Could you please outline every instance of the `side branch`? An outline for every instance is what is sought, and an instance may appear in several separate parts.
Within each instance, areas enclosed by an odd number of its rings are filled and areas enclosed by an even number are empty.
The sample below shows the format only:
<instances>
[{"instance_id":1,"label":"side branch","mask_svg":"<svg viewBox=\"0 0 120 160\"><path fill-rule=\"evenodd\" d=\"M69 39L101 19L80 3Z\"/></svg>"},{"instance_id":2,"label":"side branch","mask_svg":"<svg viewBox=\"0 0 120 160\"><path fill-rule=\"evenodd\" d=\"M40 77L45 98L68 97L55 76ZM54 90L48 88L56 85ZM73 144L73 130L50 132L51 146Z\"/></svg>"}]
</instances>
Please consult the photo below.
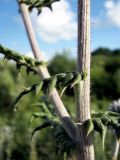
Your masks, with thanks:
<instances>
[{"instance_id":1,"label":"side branch","mask_svg":"<svg viewBox=\"0 0 120 160\"><path fill-rule=\"evenodd\" d=\"M32 72L36 74L37 74L37 70L36 67L41 66L45 66L48 64L45 62L39 61L35 59L33 59L29 57L22 55L19 53L15 51L5 47L0 44L0 53L4 55L4 61L7 60L12 60L16 62L16 66L19 71L21 70L19 69L23 66L25 66L27 69L27 73Z\"/></svg>"},{"instance_id":2,"label":"side branch","mask_svg":"<svg viewBox=\"0 0 120 160\"><path fill-rule=\"evenodd\" d=\"M68 113L59 96L55 88L50 95L50 98L52 102L55 107L56 111L58 114L58 115L62 122L65 129L70 137L74 140L74 139L76 132L76 128L71 119L70 118L69 114ZM22 16L27 33L32 50L35 58L41 61L44 61L44 59L39 49L37 41L35 35L32 25L29 15L28 8L24 3L19 3L21 12L22 14ZM39 73L41 78L43 79L45 78L49 78L50 76L50 75L46 67L41 67L40 65L39 69Z\"/></svg>"}]
</instances>

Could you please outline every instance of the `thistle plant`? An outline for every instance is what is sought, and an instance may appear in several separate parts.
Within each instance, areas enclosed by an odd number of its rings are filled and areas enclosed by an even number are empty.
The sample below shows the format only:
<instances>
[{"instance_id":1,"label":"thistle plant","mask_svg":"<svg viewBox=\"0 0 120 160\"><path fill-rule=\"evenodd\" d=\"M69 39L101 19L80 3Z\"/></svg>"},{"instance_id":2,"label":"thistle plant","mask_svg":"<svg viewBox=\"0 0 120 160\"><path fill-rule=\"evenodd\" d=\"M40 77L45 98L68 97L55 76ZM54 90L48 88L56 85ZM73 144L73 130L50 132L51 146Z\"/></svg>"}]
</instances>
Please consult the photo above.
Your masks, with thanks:
<instances>
[{"instance_id":1,"label":"thistle plant","mask_svg":"<svg viewBox=\"0 0 120 160\"><path fill-rule=\"evenodd\" d=\"M30 120L30 124L35 118L39 118L42 119L43 123L38 126L33 130L32 135L33 136L35 132L39 131L44 128L50 127L53 129L55 142L56 142L56 146L59 153L63 154L63 158L66 155L71 156L72 154L77 152L79 147L79 143L72 140L70 136L68 135L63 126L56 113L54 108L46 98L47 97L42 97L40 102L35 105L37 105L41 106L41 110L42 111L33 113L33 114ZM14 109L15 110L17 110L18 104L18 103L22 97L32 92L37 96L38 96L41 91L42 91L44 95L50 96L55 87L62 89L60 95L62 95L67 87L74 88L75 90L76 84L77 86L79 82L83 82L86 77L86 73L81 74L75 71L73 72L60 73L48 78L46 78L37 83L34 84L29 87L25 88L15 99L11 105ZM119 140L120 132L120 116L119 112L120 104L119 106L120 100L116 101L114 101L110 104L109 111L105 112L98 112L92 113L91 118L82 124L85 128L88 137L93 131L95 131L99 132L102 139L103 145L103 149L104 147L104 143L107 130L107 128L112 127L115 131L117 137ZM45 67L46 63L37 61L37 60L29 58L25 56L22 56L14 51L11 50L0 45L0 52L5 55L4 59L11 60L11 59L21 66L25 66L27 69L27 73L29 68L30 70L28 71L35 71L36 67L41 66ZM82 125L81 124L72 120L76 126ZM38 74L38 72L35 73Z\"/></svg>"},{"instance_id":2,"label":"thistle plant","mask_svg":"<svg viewBox=\"0 0 120 160\"><path fill-rule=\"evenodd\" d=\"M34 32L31 21L29 15L29 11L31 12L35 7L40 15L43 7L49 7L52 11L52 3L61 0L19 0L18 2L29 40L35 59L32 59L25 56L21 56L16 52L0 45L0 53L4 54L6 60L14 60L19 71L22 66L25 66L28 74L31 71L41 77L39 83L32 84L31 86L24 89L14 100L11 106L16 110L18 105L19 100L24 96L32 92L37 96L39 96L39 94L42 90L43 95L50 99L51 104L46 101L45 97L42 102L38 102L37 105L41 106L40 112L34 112L30 120L30 124L35 118L40 118L43 122L33 130L32 135L33 136L35 132L45 128L50 127L53 129L53 136L55 140L56 144L57 152L63 155L63 158L66 159L70 157L75 154L76 160L94 160L94 149L93 145L92 136L93 132L95 131L99 132L102 139L103 145L103 149L106 133L110 125L115 131L116 135L119 140L120 136L120 112L118 113L119 108L113 107L110 111L102 112L98 112L90 113L90 0L78 0L78 46L77 63L77 67L76 71L56 74L51 77L47 69L46 63L40 51ZM75 115L75 119L72 119L65 106L60 98L68 87L74 88L76 106L77 114ZM116 107L119 104L115 102L113 103ZM60 90L59 93L56 90L57 87ZM113 112L117 110L117 113Z\"/></svg>"}]
</instances>

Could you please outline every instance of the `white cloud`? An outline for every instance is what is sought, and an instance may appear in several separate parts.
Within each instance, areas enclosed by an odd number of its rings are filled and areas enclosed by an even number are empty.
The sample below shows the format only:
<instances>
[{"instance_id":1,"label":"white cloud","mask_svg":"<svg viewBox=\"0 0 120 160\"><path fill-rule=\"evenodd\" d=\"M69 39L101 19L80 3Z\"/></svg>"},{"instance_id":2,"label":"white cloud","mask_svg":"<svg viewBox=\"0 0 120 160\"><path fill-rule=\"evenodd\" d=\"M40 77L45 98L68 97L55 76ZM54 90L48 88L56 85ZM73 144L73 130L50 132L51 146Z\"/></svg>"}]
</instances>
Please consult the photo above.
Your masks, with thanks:
<instances>
[{"instance_id":1,"label":"white cloud","mask_svg":"<svg viewBox=\"0 0 120 160\"><path fill-rule=\"evenodd\" d=\"M105 1L104 6L105 8L110 9L114 7L114 1L110 0L106 0L108 1Z\"/></svg>"},{"instance_id":2,"label":"white cloud","mask_svg":"<svg viewBox=\"0 0 120 160\"><path fill-rule=\"evenodd\" d=\"M105 0L103 5L105 10L104 16L101 17L100 15L97 17L93 17L92 20L92 27L97 28L106 27L115 26L120 27L120 0Z\"/></svg>"},{"instance_id":3,"label":"white cloud","mask_svg":"<svg viewBox=\"0 0 120 160\"><path fill-rule=\"evenodd\" d=\"M119 27L120 27L120 0L115 1L117 2L110 0L106 2L105 3L104 5L106 9L106 15L107 19L111 22L111 24L116 26Z\"/></svg>"},{"instance_id":4,"label":"white cloud","mask_svg":"<svg viewBox=\"0 0 120 160\"><path fill-rule=\"evenodd\" d=\"M71 40L75 38L77 34L76 35L77 27L77 23L75 20L75 13L71 10L70 5L67 0L61 0L60 2L56 2L52 4L53 11L51 12L48 8L44 8L39 16L36 15L36 11L35 10L32 14L32 18L34 25L36 31L44 41L49 42L56 42L60 40Z\"/></svg>"}]
</instances>

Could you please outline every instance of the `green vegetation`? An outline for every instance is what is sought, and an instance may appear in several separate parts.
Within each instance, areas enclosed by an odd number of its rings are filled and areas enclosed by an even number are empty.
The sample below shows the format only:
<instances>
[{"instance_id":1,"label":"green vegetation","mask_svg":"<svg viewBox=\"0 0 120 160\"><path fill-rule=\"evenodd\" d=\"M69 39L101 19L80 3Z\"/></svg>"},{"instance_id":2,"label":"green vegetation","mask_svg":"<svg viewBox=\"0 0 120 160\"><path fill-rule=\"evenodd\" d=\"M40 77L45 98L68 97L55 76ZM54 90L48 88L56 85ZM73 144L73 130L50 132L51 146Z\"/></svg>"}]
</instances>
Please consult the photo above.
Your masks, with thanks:
<instances>
[{"instance_id":1,"label":"green vegetation","mask_svg":"<svg viewBox=\"0 0 120 160\"><path fill-rule=\"evenodd\" d=\"M42 131L34 136L32 141L30 140L31 134L34 128L39 125L40 119L35 119L31 125L29 125L29 121L33 113L40 110L40 105L33 105L40 99L41 93L36 97L32 92L24 98L24 96L19 103L19 112L14 112L10 106L16 96L23 90L19 89L23 87L27 87L35 83L39 83L39 78L37 75L33 76L31 72L27 77L24 65L21 69L21 78L18 74L14 66L14 63L3 65L2 59L0 62L0 124L0 137L1 141L0 146L0 160L36 160L40 159L43 160L49 159L52 160L62 160L62 158L54 152L55 148L54 140L51 141L52 137L52 132L49 128ZM120 92L120 50L112 51L108 49L100 48L92 53L91 72L91 109L97 111L104 111L108 110L108 106L111 101L119 98ZM63 51L63 54L57 54L49 63L49 68L51 75L65 72L74 71L76 67L76 63L74 59L65 51ZM102 160L109 160L111 156L112 148L114 141L113 132L108 134L107 140L108 139L112 141L105 141L105 153L102 148L102 143L99 136L95 133L95 151L97 156L96 160L104 159ZM69 112L72 111L73 117L75 112L75 107L73 96L74 90L68 87L63 96L62 99Z\"/></svg>"}]
</instances>

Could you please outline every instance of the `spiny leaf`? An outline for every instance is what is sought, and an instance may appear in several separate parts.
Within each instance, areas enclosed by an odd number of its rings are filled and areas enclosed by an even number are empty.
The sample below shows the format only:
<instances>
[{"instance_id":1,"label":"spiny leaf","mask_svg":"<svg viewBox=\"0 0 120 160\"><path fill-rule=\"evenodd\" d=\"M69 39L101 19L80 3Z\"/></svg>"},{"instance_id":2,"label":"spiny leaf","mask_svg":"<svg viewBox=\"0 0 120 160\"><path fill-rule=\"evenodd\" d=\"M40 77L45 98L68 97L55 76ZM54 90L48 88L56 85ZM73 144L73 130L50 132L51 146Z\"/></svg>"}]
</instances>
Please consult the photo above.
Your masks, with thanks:
<instances>
[{"instance_id":1,"label":"spiny leaf","mask_svg":"<svg viewBox=\"0 0 120 160\"><path fill-rule=\"evenodd\" d=\"M103 150L104 150L105 139L107 131L107 127L104 125L102 125L101 138L102 138Z\"/></svg>"},{"instance_id":2,"label":"spiny leaf","mask_svg":"<svg viewBox=\"0 0 120 160\"><path fill-rule=\"evenodd\" d=\"M56 74L57 80L58 83L62 82L65 78L66 74L67 73L58 73L60 74Z\"/></svg>"},{"instance_id":3,"label":"spiny leaf","mask_svg":"<svg viewBox=\"0 0 120 160\"><path fill-rule=\"evenodd\" d=\"M29 125L32 123L35 118L33 115L32 115L29 121Z\"/></svg>"},{"instance_id":4,"label":"spiny leaf","mask_svg":"<svg viewBox=\"0 0 120 160\"><path fill-rule=\"evenodd\" d=\"M93 119L90 119L86 121L85 124L87 136L93 131L94 127L92 120Z\"/></svg>"},{"instance_id":5,"label":"spiny leaf","mask_svg":"<svg viewBox=\"0 0 120 160\"><path fill-rule=\"evenodd\" d=\"M61 92L60 96L61 98L63 94L67 88L70 84L73 77L73 73L67 73L62 81L61 86L62 84L63 88Z\"/></svg>"},{"instance_id":6,"label":"spiny leaf","mask_svg":"<svg viewBox=\"0 0 120 160\"><path fill-rule=\"evenodd\" d=\"M60 96L61 98L63 94L67 88L68 87L64 87L61 92Z\"/></svg>"},{"instance_id":7,"label":"spiny leaf","mask_svg":"<svg viewBox=\"0 0 120 160\"><path fill-rule=\"evenodd\" d=\"M39 103L32 104L34 105L42 107L39 109L43 110L41 111L46 113L49 114L51 113L48 108L48 107L45 103L41 102L37 102Z\"/></svg>"},{"instance_id":8,"label":"spiny leaf","mask_svg":"<svg viewBox=\"0 0 120 160\"><path fill-rule=\"evenodd\" d=\"M20 3L24 3L29 6L28 7L28 8L30 12L34 9L32 8L36 8L38 11L38 16L41 12L41 9L44 7L48 7L51 11L52 9L51 3L52 4L54 2L61 1L59 0L41 0L43 1L39 0L20 0Z\"/></svg>"},{"instance_id":9,"label":"spiny leaf","mask_svg":"<svg viewBox=\"0 0 120 160\"><path fill-rule=\"evenodd\" d=\"M57 82L57 77L55 76L51 78L49 83L49 87L48 85L49 89L48 87L49 93L50 95L51 93L55 87Z\"/></svg>"},{"instance_id":10,"label":"spiny leaf","mask_svg":"<svg viewBox=\"0 0 120 160\"><path fill-rule=\"evenodd\" d=\"M32 123L34 119L39 118L41 118L46 119L47 115L46 113L35 112L35 114L34 112L29 121L29 125L30 124Z\"/></svg>"},{"instance_id":11,"label":"spiny leaf","mask_svg":"<svg viewBox=\"0 0 120 160\"><path fill-rule=\"evenodd\" d=\"M107 128L102 122L100 118L95 118L93 119L94 129L98 132L99 132L102 139L103 148L104 150L104 143L107 130Z\"/></svg>"},{"instance_id":12,"label":"spiny leaf","mask_svg":"<svg viewBox=\"0 0 120 160\"><path fill-rule=\"evenodd\" d=\"M49 122L44 122L44 123L34 129L31 135L31 140L33 136L37 131L41 131L40 130L51 126L51 123Z\"/></svg>"},{"instance_id":13,"label":"spiny leaf","mask_svg":"<svg viewBox=\"0 0 120 160\"><path fill-rule=\"evenodd\" d=\"M43 81L42 81L37 85L36 86L35 91L36 97L38 95L41 90L43 85Z\"/></svg>"},{"instance_id":14,"label":"spiny leaf","mask_svg":"<svg viewBox=\"0 0 120 160\"><path fill-rule=\"evenodd\" d=\"M18 75L20 76L20 70L22 66L18 63L17 62L16 67L18 71Z\"/></svg>"},{"instance_id":15,"label":"spiny leaf","mask_svg":"<svg viewBox=\"0 0 120 160\"><path fill-rule=\"evenodd\" d=\"M95 118L100 118L104 116L106 114L103 112L94 112L93 114L92 112L92 117Z\"/></svg>"},{"instance_id":16,"label":"spiny leaf","mask_svg":"<svg viewBox=\"0 0 120 160\"><path fill-rule=\"evenodd\" d=\"M105 115L116 117L120 117L120 114L115 112L109 111L105 113L107 114Z\"/></svg>"},{"instance_id":17,"label":"spiny leaf","mask_svg":"<svg viewBox=\"0 0 120 160\"><path fill-rule=\"evenodd\" d=\"M17 66L17 67L19 70L21 66L25 66L27 68L27 72L30 71L36 73L37 73L36 67L40 66L44 66L47 65L46 62L42 62L35 59L33 59L29 57L21 55L17 52L13 50L9 49L5 47L0 44L0 53L4 55L7 60L12 60L16 62Z\"/></svg>"},{"instance_id":18,"label":"spiny leaf","mask_svg":"<svg viewBox=\"0 0 120 160\"><path fill-rule=\"evenodd\" d=\"M17 63L16 66L17 69L20 73L21 65L22 64Z\"/></svg>"},{"instance_id":19,"label":"spiny leaf","mask_svg":"<svg viewBox=\"0 0 120 160\"><path fill-rule=\"evenodd\" d=\"M71 72L71 73L66 74L68 73L66 73L64 77L63 74L61 79L60 80L60 75L56 75L50 78L46 78L41 81L39 82L41 83L35 84L34 84L30 87L23 91L17 96L12 105L12 106L16 106L17 102L25 95L31 92L35 92L35 93L37 96L42 88L43 93L49 95L55 87L57 83L58 78L59 76L59 82L63 87L63 91L62 89L61 95L62 97L62 95L68 86L72 85L72 86L76 85L80 80L80 76L81 78L80 74ZM18 63L17 68L20 69L21 65L21 64ZM27 61L29 60L28 58Z\"/></svg>"},{"instance_id":20,"label":"spiny leaf","mask_svg":"<svg viewBox=\"0 0 120 160\"><path fill-rule=\"evenodd\" d=\"M66 132L61 124L57 125L54 129L54 135L53 135L55 139L56 144L57 146L58 154L60 154L64 155L65 152L69 157L71 154L72 153L76 150L77 146L75 142L71 140L71 139Z\"/></svg>"},{"instance_id":21,"label":"spiny leaf","mask_svg":"<svg viewBox=\"0 0 120 160\"><path fill-rule=\"evenodd\" d=\"M47 62L35 60L34 63L36 67L38 66L42 66L45 67L49 64Z\"/></svg>"},{"instance_id":22,"label":"spiny leaf","mask_svg":"<svg viewBox=\"0 0 120 160\"><path fill-rule=\"evenodd\" d=\"M111 117L111 125L114 129L120 127L120 125L117 118L113 117Z\"/></svg>"},{"instance_id":23,"label":"spiny leaf","mask_svg":"<svg viewBox=\"0 0 120 160\"><path fill-rule=\"evenodd\" d=\"M54 118L58 118L55 110L54 107L50 102L46 96L41 96L40 98L40 102L36 103L38 104L39 107L40 105L40 111L41 109L43 113L44 112L51 115L53 119L54 116Z\"/></svg>"},{"instance_id":24,"label":"spiny leaf","mask_svg":"<svg viewBox=\"0 0 120 160\"><path fill-rule=\"evenodd\" d=\"M14 107L16 111L17 110L16 106L19 100L25 95L30 93L31 92L35 91L36 85L38 84L33 84L31 87L27 88L18 95L12 103L11 106L13 109Z\"/></svg>"},{"instance_id":25,"label":"spiny leaf","mask_svg":"<svg viewBox=\"0 0 120 160\"><path fill-rule=\"evenodd\" d=\"M7 61L7 60L6 56L4 56L3 61L3 66Z\"/></svg>"},{"instance_id":26,"label":"spiny leaf","mask_svg":"<svg viewBox=\"0 0 120 160\"><path fill-rule=\"evenodd\" d=\"M78 73L77 72L74 76L74 77L71 84L71 89L73 87L81 81L81 75Z\"/></svg>"},{"instance_id":27,"label":"spiny leaf","mask_svg":"<svg viewBox=\"0 0 120 160\"><path fill-rule=\"evenodd\" d=\"M74 76L72 72L68 72L68 74L67 72L63 82L63 85L66 86L70 85L71 80L75 77Z\"/></svg>"},{"instance_id":28,"label":"spiny leaf","mask_svg":"<svg viewBox=\"0 0 120 160\"><path fill-rule=\"evenodd\" d=\"M87 76L87 70L86 70L82 73L81 78L82 76L82 80L85 80Z\"/></svg>"},{"instance_id":29,"label":"spiny leaf","mask_svg":"<svg viewBox=\"0 0 120 160\"><path fill-rule=\"evenodd\" d=\"M105 116L101 117L101 120L104 125L107 126L110 124L111 120L110 118L104 115Z\"/></svg>"},{"instance_id":30,"label":"spiny leaf","mask_svg":"<svg viewBox=\"0 0 120 160\"><path fill-rule=\"evenodd\" d=\"M30 68L26 67L26 72L28 77L30 72L31 72Z\"/></svg>"},{"instance_id":31,"label":"spiny leaf","mask_svg":"<svg viewBox=\"0 0 120 160\"><path fill-rule=\"evenodd\" d=\"M11 105L12 109L13 107L16 112L17 109L17 107L16 109L18 101L25 95L29 93L31 91L29 90L25 90L19 94L12 103Z\"/></svg>"},{"instance_id":32,"label":"spiny leaf","mask_svg":"<svg viewBox=\"0 0 120 160\"><path fill-rule=\"evenodd\" d=\"M47 78L43 79L43 85L42 90L45 95L49 95L49 88L48 90L49 86L50 78Z\"/></svg>"},{"instance_id":33,"label":"spiny leaf","mask_svg":"<svg viewBox=\"0 0 120 160\"><path fill-rule=\"evenodd\" d=\"M100 132L102 128L102 123L100 118L95 118L93 119L94 129L99 132Z\"/></svg>"},{"instance_id":34,"label":"spiny leaf","mask_svg":"<svg viewBox=\"0 0 120 160\"><path fill-rule=\"evenodd\" d=\"M47 101L47 103L45 102L41 102L33 105L37 105L41 107L40 110L40 112L37 112L33 113L32 117L30 118L30 122L31 122L36 118L41 118L43 120L49 121L54 127L58 122L59 124L59 120L57 116L56 118L56 114L53 113L53 111L51 111L51 103L50 105Z\"/></svg>"}]
</instances>

